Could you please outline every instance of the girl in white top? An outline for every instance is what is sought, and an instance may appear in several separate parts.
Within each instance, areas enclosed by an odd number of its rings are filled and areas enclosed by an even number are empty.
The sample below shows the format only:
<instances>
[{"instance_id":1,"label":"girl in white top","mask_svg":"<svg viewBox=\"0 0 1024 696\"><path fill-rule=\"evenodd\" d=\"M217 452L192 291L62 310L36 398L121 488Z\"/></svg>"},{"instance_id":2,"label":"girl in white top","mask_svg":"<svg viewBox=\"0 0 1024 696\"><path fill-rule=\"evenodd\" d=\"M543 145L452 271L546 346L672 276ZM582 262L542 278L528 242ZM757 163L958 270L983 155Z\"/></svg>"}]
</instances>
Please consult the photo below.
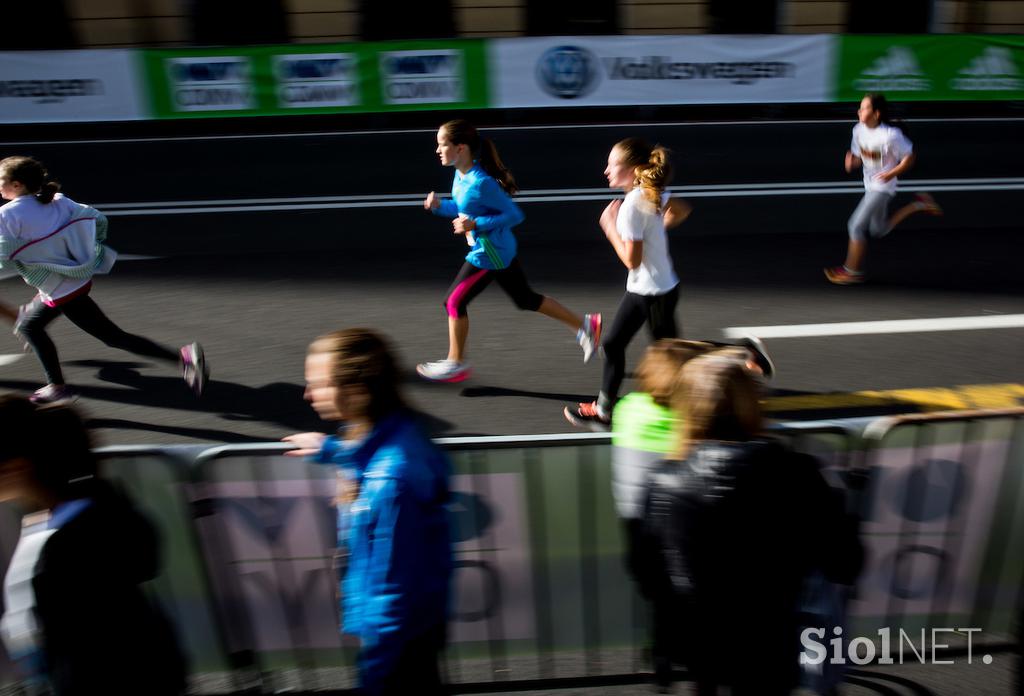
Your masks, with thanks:
<instances>
[{"instance_id":1,"label":"girl in white top","mask_svg":"<svg viewBox=\"0 0 1024 696\"><path fill-rule=\"evenodd\" d=\"M624 200L616 199L607 206L600 219L602 230L628 272L626 290L610 328L605 330L602 345L605 356L602 388L596 401L564 408L564 416L574 425L600 430L608 429L611 413L625 374L625 355L628 344L646 323L654 340L679 337L675 317L679 280L674 270L669 251L666 229L680 223L689 215L690 207L682 201L670 199L665 189L672 175L668 149L660 146L652 147L639 138L627 138L613 146L605 172L610 188L619 188L627 194Z\"/></svg>"},{"instance_id":2,"label":"girl in white top","mask_svg":"<svg viewBox=\"0 0 1024 696\"><path fill-rule=\"evenodd\" d=\"M0 160L0 196L10 202L0 207L0 268L13 267L36 292L34 299L19 309L13 332L39 357L48 383L32 395L31 401L42 404L68 402L76 397L74 390L65 383L56 349L46 330L49 323L63 315L80 328L108 345L140 355L179 364L185 381L198 397L202 392L208 373L202 349L195 341L176 351L143 337L125 332L107 317L89 295L94 275L109 272L117 254L104 245L107 224L104 216L92 207L77 203L59 193L59 184L51 180L43 165L32 158L16 156Z\"/></svg>"},{"instance_id":3,"label":"girl in white top","mask_svg":"<svg viewBox=\"0 0 1024 696\"><path fill-rule=\"evenodd\" d=\"M858 122L853 129L851 147L844 158L847 173L858 167L863 167L865 194L850 218L848 224L849 239L847 256L843 265L824 269L825 275L833 283L844 285L863 282L864 276L863 269L869 236L882 237L910 215L919 212L940 216L943 212L928 193L918 194L915 201L904 206L888 217L888 207L897 190L897 178L911 168L915 160L912 143L900 129L889 122L887 101L884 95L868 93L861 101L858 111Z\"/></svg>"}]
</instances>

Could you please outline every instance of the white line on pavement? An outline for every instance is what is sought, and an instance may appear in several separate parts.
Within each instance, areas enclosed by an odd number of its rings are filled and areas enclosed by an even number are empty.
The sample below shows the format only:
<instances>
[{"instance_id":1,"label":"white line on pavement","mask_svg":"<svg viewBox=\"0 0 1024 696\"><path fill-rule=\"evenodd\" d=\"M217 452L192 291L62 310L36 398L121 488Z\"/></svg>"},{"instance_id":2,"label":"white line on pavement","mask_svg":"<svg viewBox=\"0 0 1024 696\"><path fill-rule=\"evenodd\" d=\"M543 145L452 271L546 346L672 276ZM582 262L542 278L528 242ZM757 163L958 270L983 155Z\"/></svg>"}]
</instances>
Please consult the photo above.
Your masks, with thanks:
<instances>
[{"instance_id":1,"label":"white line on pavement","mask_svg":"<svg viewBox=\"0 0 1024 696\"><path fill-rule=\"evenodd\" d=\"M787 325L731 327L722 330L725 336L732 339L748 336L755 336L759 338L784 338L904 333L1017 328L1024 328L1024 314L1012 314L1008 315L996 315L917 319Z\"/></svg>"},{"instance_id":2,"label":"white line on pavement","mask_svg":"<svg viewBox=\"0 0 1024 696\"><path fill-rule=\"evenodd\" d=\"M267 198L101 203L95 206L111 216L176 215L206 213L255 212L400 207L417 207L422 205L423 193L404 193L334 196ZM861 194L864 185L856 181L818 182L765 183L674 186L668 189L674 194L691 198L713 198ZM1024 178L980 178L976 179L918 180L902 186L903 191L961 192L966 191L1003 191L1024 190ZM542 189L521 191L515 199L519 203L560 202L606 200L617 195L606 188L576 188L572 189Z\"/></svg>"}]
</instances>

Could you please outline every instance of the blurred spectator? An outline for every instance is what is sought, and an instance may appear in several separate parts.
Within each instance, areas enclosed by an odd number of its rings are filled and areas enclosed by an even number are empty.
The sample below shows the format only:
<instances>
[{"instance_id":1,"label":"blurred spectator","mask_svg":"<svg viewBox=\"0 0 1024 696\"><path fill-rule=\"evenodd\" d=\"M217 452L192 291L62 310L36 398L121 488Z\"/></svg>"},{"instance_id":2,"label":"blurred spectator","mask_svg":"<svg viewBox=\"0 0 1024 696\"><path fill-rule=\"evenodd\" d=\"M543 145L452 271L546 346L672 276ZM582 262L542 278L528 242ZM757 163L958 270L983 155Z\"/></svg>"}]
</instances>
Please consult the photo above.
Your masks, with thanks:
<instances>
[{"instance_id":1,"label":"blurred spectator","mask_svg":"<svg viewBox=\"0 0 1024 696\"><path fill-rule=\"evenodd\" d=\"M683 655L697 685L697 696L715 695L718 684L731 684L734 696L779 696L790 693L798 678L799 630L798 603L803 580L818 569L832 582L853 583L861 566L862 551L854 523L845 513L842 497L825 482L814 459L761 436L762 424L757 385L749 370L732 357L713 354L694 358L685 365L670 403L682 416L682 441L678 459L663 462L649 478L645 510L645 529L660 552L650 560L657 570L647 591L673 610Z\"/></svg>"},{"instance_id":2,"label":"blurred spectator","mask_svg":"<svg viewBox=\"0 0 1024 696\"><path fill-rule=\"evenodd\" d=\"M778 0L708 0L707 7L709 18L709 32L723 34L772 34L778 32Z\"/></svg>"},{"instance_id":3,"label":"blurred spectator","mask_svg":"<svg viewBox=\"0 0 1024 696\"><path fill-rule=\"evenodd\" d=\"M306 398L323 419L344 424L335 437L317 433L301 433L283 438L298 447L289 454L312 457L313 461L338 467L341 488L338 503L339 548L348 555L342 586L342 631L360 637L359 676L362 693L374 696L434 695L444 693L438 663L445 639L453 561L447 508L449 496L449 461L421 431L398 391L399 369L384 338L366 329L348 329L325 335L311 343L306 360Z\"/></svg>"},{"instance_id":4,"label":"blurred spectator","mask_svg":"<svg viewBox=\"0 0 1024 696\"><path fill-rule=\"evenodd\" d=\"M382 0L360 0L359 6L360 18L360 37L365 41L408 39L448 38L456 36L456 28L451 0L421 0L396 5Z\"/></svg>"},{"instance_id":5,"label":"blurred spectator","mask_svg":"<svg viewBox=\"0 0 1024 696\"><path fill-rule=\"evenodd\" d=\"M677 448L679 426L677 414L668 406L682 366L689 360L714 348L710 344L679 339L662 339L648 347L635 373L641 390L626 395L615 405L612 432L612 487L618 516L623 521L626 545L626 566L645 598L654 601L670 595L647 591L658 579L650 576L661 568L649 562L658 547L648 548L643 530L643 511L647 477L659 461L671 455ZM673 637L679 626L672 621L672 611L655 604L651 613L651 653L656 683L662 687L670 685L673 660L678 662Z\"/></svg>"},{"instance_id":6,"label":"blurred spectator","mask_svg":"<svg viewBox=\"0 0 1024 696\"><path fill-rule=\"evenodd\" d=\"M671 593L646 591L660 579L651 575L659 572L660 564L652 565L649 561L657 551L644 531L643 513L648 477L662 459L670 456L677 450L681 422L679 413L669 405L679 382L681 369L692 358L711 352L734 359L761 379L770 379L774 371L773 363L759 340L751 338L739 345L680 339L662 339L650 345L635 371L640 390L626 395L615 405L612 433L612 486L618 515L623 522L626 542L626 566L645 598L654 603L651 614L651 652L656 684L661 687L669 686L672 679L672 663L683 662L675 635L679 627L673 620L675 600ZM663 599L669 606L660 606Z\"/></svg>"},{"instance_id":7,"label":"blurred spectator","mask_svg":"<svg viewBox=\"0 0 1024 696\"><path fill-rule=\"evenodd\" d=\"M36 0L32 2L21 2L5 3L3 10L4 31L0 35L0 50L52 50L77 48L77 41L65 0Z\"/></svg>"},{"instance_id":8,"label":"blurred spectator","mask_svg":"<svg viewBox=\"0 0 1024 696\"><path fill-rule=\"evenodd\" d=\"M187 684L185 662L168 619L139 584L156 577L159 569L159 544L155 528L115 487L96 477L97 467L86 429L74 411L64 408L39 409L23 398L7 396L0 399L0 500L17 501L29 511L49 511L41 523L46 535L37 539L23 535L7 578L29 568L32 592L21 593L30 606L7 606L4 621L5 643L13 637L21 641L11 652L25 654L25 645L33 643L33 636L11 632L12 620L21 616L21 626L37 629L42 668L58 696L124 696L140 694L167 696L183 693Z\"/></svg>"},{"instance_id":9,"label":"blurred spectator","mask_svg":"<svg viewBox=\"0 0 1024 696\"><path fill-rule=\"evenodd\" d=\"M611 35L619 33L618 8L619 4L618 0L564 0L560 2L552 2L544 0L526 0L526 34L532 36L555 35Z\"/></svg>"},{"instance_id":10,"label":"blurred spectator","mask_svg":"<svg viewBox=\"0 0 1024 696\"><path fill-rule=\"evenodd\" d=\"M289 43L289 36L286 12L282 0L188 0L188 13L192 23L193 44L204 46Z\"/></svg>"}]
</instances>

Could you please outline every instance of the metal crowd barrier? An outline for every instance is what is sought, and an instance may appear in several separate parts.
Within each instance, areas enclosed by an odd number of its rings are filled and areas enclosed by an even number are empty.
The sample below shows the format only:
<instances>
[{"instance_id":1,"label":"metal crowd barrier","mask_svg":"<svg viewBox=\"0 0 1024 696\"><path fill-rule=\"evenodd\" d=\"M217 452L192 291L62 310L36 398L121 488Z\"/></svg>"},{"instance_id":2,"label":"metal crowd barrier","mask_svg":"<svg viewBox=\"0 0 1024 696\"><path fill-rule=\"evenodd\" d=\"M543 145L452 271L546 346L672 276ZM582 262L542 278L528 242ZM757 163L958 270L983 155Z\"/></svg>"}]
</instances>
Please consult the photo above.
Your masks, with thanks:
<instances>
[{"instance_id":1,"label":"metal crowd barrier","mask_svg":"<svg viewBox=\"0 0 1024 696\"><path fill-rule=\"evenodd\" d=\"M610 437L586 435L438 439L450 453L454 466L452 516L456 539L456 589L447 662L455 693L594 686L646 681L641 655L646 636L644 609L622 564L623 539L611 494ZM354 684L353 661L357 645L338 634L333 470L285 455L285 444L200 448L110 448L101 450L106 474L120 482L156 522L164 536L166 571L151 587L173 616L192 663L195 693L345 691ZM1005 648L1024 599L1024 523L1024 453L1020 410L781 425L775 434L821 460L827 477L840 486L857 480L869 561L850 610L850 635L887 626L913 628L953 624L979 626ZM11 536L0 515L0 547Z\"/></svg>"}]
</instances>

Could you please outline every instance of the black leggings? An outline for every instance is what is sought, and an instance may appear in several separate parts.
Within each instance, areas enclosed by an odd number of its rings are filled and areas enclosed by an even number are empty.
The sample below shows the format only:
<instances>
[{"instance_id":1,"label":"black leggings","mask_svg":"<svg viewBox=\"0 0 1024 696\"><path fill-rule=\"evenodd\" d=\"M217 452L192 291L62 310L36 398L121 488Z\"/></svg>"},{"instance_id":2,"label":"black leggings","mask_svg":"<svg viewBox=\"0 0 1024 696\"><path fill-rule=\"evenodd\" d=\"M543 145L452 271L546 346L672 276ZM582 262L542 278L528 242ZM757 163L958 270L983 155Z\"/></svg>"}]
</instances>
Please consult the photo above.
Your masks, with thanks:
<instances>
[{"instance_id":1,"label":"black leggings","mask_svg":"<svg viewBox=\"0 0 1024 696\"><path fill-rule=\"evenodd\" d=\"M677 338L679 334L675 318L675 311L679 295L678 285L663 295L648 296L628 292L624 295L611 325L604 333L602 344L605 356L602 387L600 399L602 408L609 410L615 404L625 373L626 347L646 322L654 339Z\"/></svg>"},{"instance_id":2,"label":"black leggings","mask_svg":"<svg viewBox=\"0 0 1024 696\"><path fill-rule=\"evenodd\" d=\"M174 362L180 360L177 352L143 337L127 333L110 320L86 293L55 307L47 306L38 296L28 305L18 333L35 352L41 363L48 382L52 384L63 384L64 380L55 345L46 333L46 327L62 314L84 331L110 346L139 355Z\"/></svg>"},{"instance_id":3,"label":"black leggings","mask_svg":"<svg viewBox=\"0 0 1024 696\"><path fill-rule=\"evenodd\" d=\"M467 316L467 308L470 302L486 288L495 279L499 285L510 297L519 309L529 311L538 311L545 297L531 289L518 259L514 259L505 269L483 269L466 262L461 268L446 295L444 306L449 317L454 318Z\"/></svg>"}]
</instances>

